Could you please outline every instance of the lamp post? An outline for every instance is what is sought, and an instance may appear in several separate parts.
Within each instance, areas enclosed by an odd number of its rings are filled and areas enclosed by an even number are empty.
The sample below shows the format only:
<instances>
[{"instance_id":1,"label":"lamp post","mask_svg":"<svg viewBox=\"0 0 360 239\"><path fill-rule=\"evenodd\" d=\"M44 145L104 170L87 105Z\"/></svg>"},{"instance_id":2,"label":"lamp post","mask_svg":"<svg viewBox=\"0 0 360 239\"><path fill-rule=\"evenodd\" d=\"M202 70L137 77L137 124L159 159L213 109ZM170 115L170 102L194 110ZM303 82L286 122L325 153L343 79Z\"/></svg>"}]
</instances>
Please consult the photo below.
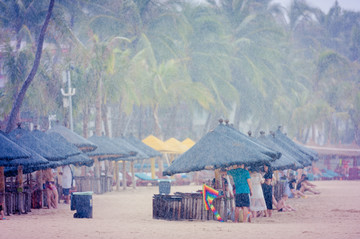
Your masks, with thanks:
<instances>
[{"instance_id":1,"label":"lamp post","mask_svg":"<svg viewBox=\"0 0 360 239\"><path fill-rule=\"evenodd\" d=\"M67 73L66 76L68 84L68 91L66 94L63 88L61 88L61 92L63 96L68 97L69 97L69 110L70 126L70 130L73 131L73 125L72 108L72 96L75 95L76 90L75 88L71 88L71 82L70 71L65 72Z\"/></svg>"}]
</instances>

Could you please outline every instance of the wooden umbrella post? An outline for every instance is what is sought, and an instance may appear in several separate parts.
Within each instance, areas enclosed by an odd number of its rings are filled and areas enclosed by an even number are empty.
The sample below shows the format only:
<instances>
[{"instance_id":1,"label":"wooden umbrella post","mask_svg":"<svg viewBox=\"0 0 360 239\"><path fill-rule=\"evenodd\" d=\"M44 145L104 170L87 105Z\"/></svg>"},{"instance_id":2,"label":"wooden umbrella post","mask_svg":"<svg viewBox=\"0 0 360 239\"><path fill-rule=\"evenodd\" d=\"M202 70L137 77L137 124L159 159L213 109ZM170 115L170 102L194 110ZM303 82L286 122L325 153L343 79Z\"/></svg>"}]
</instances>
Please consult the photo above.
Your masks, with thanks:
<instances>
[{"instance_id":1,"label":"wooden umbrella post","mask_svg":"<svg viewBox=\"0 0 360 239\"><path fill-rule=\"evenodd\" d=\"M136 188L135 176L134 167L134 161L131 161L131 167L132 181L132 185L135 190Z\"/></svg>"},{"instance_id":2,"label":"wooden umbrella post","mask_svg":"<svg viewBox=\"0 0 360 239\"><path fill-rule=\"evenodd\" d=\"M123 190L126 190L126 185L127 187L126 182L126 162L127 161L123 160L123 172L122 170L123 178Z\"/></svg>"},{"instance_id":3,"label":"wooden umbrella post","mask_svg":"<svg viewBox=\"0 0 360 239\"><path fill-rule=\"evenodd\" d=\"M5 202L5 179L4 170L4 166L0 167L0 203L2 203L5 216L6 214L7 216L7 212Z\"/></svg>"},{"instance_id":4,"label":"wooden umbrella post","mask_svg":"<svg viewBox=\"0 0 360 239\"><path fill-rule=\"evenodd\" d=\"M18 183L17 192L19 197L18 198L18 206L19 214L20 214L24 211L23 208L24 201L23 198L23 168L20 164L18 167L18 170L17 179Z\"/></svg>"},{"instance_id":5,"label":"wooden umbrella post","mask_svg":"<svg viewBox=\"0 0 360 239\"><path fill-rule=\"evenodd\" d=\"M119 191L120 189L119 173L119 163L116 161L114 162L115 166L114 172L116 181L116 191Z\"/></svg>"},{"instance_id":6,"label":"wooden umbrella post","mask_svg":"<svg viewBox=\"0 0 360 239\"><path fill-rule=\"evenodd\" d=\"M95 165L94 170L95 181L96 189L96 193L101 193L101 189L100 176L100 164L98 158L99 157L95 157L94 161Z\"/></svg>"},{"instance_id":7,"label":"wooden umbrella post","mask_svg":"<svg viewBox=\"0 0 360 239\"><path fill-rule=\"evenodd\" d=\"M151 175L152 179L155 179L155 158L152 158L150 159L151 163Z\"/></svg>"}]
</instances>

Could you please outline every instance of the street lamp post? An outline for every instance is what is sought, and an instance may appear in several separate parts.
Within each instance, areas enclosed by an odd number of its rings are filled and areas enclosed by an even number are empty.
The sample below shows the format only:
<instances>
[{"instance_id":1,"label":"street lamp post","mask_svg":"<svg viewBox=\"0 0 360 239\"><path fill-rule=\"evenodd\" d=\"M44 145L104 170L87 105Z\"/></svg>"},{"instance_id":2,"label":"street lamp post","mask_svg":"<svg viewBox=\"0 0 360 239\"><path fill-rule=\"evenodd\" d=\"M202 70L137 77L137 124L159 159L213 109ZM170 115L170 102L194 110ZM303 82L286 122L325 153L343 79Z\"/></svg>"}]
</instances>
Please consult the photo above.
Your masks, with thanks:
<instances>
[{"instance_id":1,"label":"street lamp post","mask_svg":"<svg viewBox=\"0 0 360 239\"><path fill-rule=\"evenodd\" d=\"M73 125L72 108L72 96L75 95L76 91L76 89L75 88L71 88L71 82L70 71L67 71L67 77L68 87L68 91L69 92L65 93L63 88L61 88L61 92L63 96L68 97L69 97L69 110L70 126L70 130L73 131Z\"/></svg>"}]
</instances>

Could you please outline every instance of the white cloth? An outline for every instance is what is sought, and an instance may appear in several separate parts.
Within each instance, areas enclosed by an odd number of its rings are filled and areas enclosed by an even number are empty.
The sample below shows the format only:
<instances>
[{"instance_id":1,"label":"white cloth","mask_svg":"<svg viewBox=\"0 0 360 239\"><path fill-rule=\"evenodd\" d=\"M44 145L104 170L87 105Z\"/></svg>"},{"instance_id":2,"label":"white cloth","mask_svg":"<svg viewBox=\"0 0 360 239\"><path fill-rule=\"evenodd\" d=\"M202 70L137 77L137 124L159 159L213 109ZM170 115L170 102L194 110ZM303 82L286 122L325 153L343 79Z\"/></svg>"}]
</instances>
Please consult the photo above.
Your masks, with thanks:
<instances>
[{"instance_id":1,"label":"white cloth","mask_svg":"<svg viewBox=\"0 0 360 239\"><path fill-rule=\"evenodd\" d=\"M63 168L62 181L62 187L66 189L70 189L71 188L72 176L71 169L69 165L65 165Z\"/></svg>"},{"instance_id":2,"label":"white cloth","mask_svg":"<svg viewBox=\"0 0 360 239\"><path fill-rule=\"evenodd\" d=\"M250 210L255 211L262 211L267 209L261 185L262 177L260 174L261 173L254 172L252 173L251 174L251 178L252 192L252 196L250 196Z\"/></svg>"}]
</instances>

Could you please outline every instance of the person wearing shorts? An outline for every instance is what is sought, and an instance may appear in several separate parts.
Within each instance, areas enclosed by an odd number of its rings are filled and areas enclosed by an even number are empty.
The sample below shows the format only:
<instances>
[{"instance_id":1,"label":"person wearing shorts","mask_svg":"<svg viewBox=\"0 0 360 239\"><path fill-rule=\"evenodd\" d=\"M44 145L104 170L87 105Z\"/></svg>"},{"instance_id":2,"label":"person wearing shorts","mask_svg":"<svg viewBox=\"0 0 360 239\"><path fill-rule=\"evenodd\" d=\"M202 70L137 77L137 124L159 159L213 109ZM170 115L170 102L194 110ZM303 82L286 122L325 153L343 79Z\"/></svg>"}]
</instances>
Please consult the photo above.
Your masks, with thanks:
<instances>
[{"instance_id":1,"label":"person wearing shorts","mask_svg":"<svg viewBox=\"0 0 360 239\"><path fill-rule=\"evenodd\" d=\"M235 185L235 222L239 222L240 207L243 211L243 222L249 221L250 223L250 217L248 217L249 214L250 198L249 194L252 195L252 191L249 171L245 169L244 168L244 164L243 164L239 166L235 166L226 173L233 178L233 181Z\"/></svg>"}]
</instances>

